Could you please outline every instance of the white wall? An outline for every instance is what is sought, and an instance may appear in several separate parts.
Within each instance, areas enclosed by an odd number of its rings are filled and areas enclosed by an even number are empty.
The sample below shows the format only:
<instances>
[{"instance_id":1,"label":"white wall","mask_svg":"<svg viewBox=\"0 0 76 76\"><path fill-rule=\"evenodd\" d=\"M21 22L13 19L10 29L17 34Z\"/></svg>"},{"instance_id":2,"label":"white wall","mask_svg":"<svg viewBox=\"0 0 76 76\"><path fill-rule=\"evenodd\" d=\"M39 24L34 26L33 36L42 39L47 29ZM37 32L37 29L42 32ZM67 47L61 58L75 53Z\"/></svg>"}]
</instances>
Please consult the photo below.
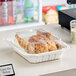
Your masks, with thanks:
<instances>
[{"instance_id":1,"label":"white wall","mask_svg":"<svg viewBox=\"0 0 76 76\"><path fill-rule=\"evenodd\" d=\"M42 0L42 5L44 6L51 5L62 4L66 4L67 2L67 0Z\"/></svg>"}]
</instances>

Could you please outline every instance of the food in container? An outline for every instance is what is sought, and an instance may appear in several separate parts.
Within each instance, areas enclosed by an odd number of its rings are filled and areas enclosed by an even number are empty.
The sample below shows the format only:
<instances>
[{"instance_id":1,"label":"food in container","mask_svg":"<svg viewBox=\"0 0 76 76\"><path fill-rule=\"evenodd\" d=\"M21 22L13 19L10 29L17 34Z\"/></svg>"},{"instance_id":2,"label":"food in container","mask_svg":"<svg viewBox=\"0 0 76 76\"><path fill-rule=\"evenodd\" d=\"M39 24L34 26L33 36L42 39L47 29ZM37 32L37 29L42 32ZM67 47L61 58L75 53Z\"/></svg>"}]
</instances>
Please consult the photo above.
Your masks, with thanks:
<instances>
[{"instance_id":1,"label":"food in container","mask_svg":"<svg viewBox=\"0 0 76 76\"><path fill-rule=\"evenodd\" d=\"M14 36L15 37L9 37L7 41L8 41L9 44L13 47L14 51L21 55L23 57L31 63L37 63L51 60L60 59L62 56L63 52L69 48L69 46L60 39L59 39L52 34L41 29L42 30L38 29L29 29L31 30L27 30L15 33Z\"/></svg>"},{"instance_id":2,"label":"food in container","mask_svg":"<svg viewBox=\"0 0 76 76\"><path fill-rule=\"evenodd\" d=\"M22 48L26 50L26 52L30 53L31 54L35 54L42 53L46 52L53 51L60 49L61 49L61 45L56 42L56 41L52 39L52 37L51 33L47 32L36 31L38 32L36 34L29 37L28 40L22 36L18 34L15 35L16 38L19 44ZM23 34L24 36L27 34Z\"/></svg>"}]
</instances>

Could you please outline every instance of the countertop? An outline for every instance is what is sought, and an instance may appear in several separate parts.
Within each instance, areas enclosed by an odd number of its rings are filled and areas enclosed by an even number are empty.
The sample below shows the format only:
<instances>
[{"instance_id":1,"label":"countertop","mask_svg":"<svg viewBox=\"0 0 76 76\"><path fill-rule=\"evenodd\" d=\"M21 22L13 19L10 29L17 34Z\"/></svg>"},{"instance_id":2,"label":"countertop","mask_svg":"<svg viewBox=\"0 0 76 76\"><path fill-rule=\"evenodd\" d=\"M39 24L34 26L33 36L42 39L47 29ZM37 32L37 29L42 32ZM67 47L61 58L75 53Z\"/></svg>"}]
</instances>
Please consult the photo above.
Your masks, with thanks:
<instances>
[{"instance_id":1,"label":"countertop","mask_svg":"<svg viewBox=\"0 0 76 76\"><path fill-rule=\"evenodd\" d=\"M0 32L0 65L7 64L13 64L16 75L14 76L38 76L44 74L52 73L61 71L71 69L76 68L76 46L75 44L71 44L70 31L67 30L60 27L60 25L56 24L52 24L54 25L44 25L40 27L40 26L33 27L16 30L8 31ZM12 36L12 32L14 32L27 29L34 28L39 28L39 27L44 29L52 33L63 40L65 42L71 47L70 49L65 51L61 59L52 61L45 62L36 64L32 64L26 61L25 59L15 52L14 51L8 44L4 39L7 39L11 34Z\"/></svg>"}]
</instances>

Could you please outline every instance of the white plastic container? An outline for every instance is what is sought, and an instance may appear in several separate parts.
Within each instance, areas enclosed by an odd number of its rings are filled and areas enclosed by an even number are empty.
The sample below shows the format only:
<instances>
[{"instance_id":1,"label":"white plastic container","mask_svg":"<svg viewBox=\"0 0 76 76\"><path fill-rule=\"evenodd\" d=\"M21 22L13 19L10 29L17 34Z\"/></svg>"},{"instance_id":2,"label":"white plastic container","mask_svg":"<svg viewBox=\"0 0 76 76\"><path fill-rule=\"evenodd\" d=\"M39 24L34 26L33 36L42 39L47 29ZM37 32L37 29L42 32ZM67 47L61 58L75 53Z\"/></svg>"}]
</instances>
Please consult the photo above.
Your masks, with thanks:
<instances>
[{"instance_id":1,"label":"white plastic container","mask_svg":"<svg viewBox=\"0 0 76 76\"><path fill-rule=\"evenodd\" d=\"M53 35L53 37L57 43L58 43L63 47L61 49L53 51L46 52L42 53L32 54L27 53L27 51L24 51L26 50L21 47L16 39L17 38L12 37L14 38L10 38L7 40L10 45L11 45L14 50L15 51L23 57L28 61L31 63L37 63L46 61L58 59L62 57L63 52L69 48L69 46L65 43L59 39L59 40L55 37ZM36 30L31 31L33 30L30 30L30 32L32 32L30 35L31 36L37 33L34 32ZM28 33L29 33L29 32L26 32L28 34L26 35L28 39L29 35ZM25 33L23 32L24 33L19 33L23 35Z\"/></svg>"}]
</instances>

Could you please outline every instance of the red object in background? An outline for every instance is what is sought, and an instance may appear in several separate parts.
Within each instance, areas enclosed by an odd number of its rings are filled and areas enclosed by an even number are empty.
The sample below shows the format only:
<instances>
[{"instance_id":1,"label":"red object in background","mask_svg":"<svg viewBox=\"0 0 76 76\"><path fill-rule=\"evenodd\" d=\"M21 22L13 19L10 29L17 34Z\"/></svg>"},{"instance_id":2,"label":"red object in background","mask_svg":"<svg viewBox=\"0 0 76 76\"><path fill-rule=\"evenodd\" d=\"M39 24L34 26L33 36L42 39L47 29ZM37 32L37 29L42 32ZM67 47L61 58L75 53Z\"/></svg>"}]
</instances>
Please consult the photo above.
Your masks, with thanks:
<instances>
[{"instance_id":1,"label":"red object in background","mask_svg":"<svg viewBox=\"0 0 76 76\"><path fill-rule=\"evenodd\" d=\"M4 2L6 1L4 0L0 0L0 25L6 25L7 23L5 17L5 11L4 13L5 9L4 7L6 6Z\"/></svg>"},{"instance_id":2,"label":"red object in background","mask_svg":"<svg viewBox=\"0 0 76 76\"><path fill-rule=\"evenodd\" d=\"M15 22L13 16L13 1L15 0L7 0L8 2L8 24L15 24Z\"/></svg>"},{"instance_id":3,"label":"red object in background","mask_svg":"<svg viewBox=\"0 0 76 76\"><path fill-rule=\"evenodd\" d=\"M50 9L57 10L56 7L57 6L45 6L45 8L44 6L42 10L43 12L44 13L46 14Z\"/></svg>"},{"instance_id":4,"label":"red object in background","mask_svg":"<svg viewBox=\"0 0 76 76\"><path fill-rule=\"evenodd\" d=\"M3 0L0 0L0 7L2 4Z\"/></svg>"},{"instance_id":5,"label":"red object in background","mask_svg":"<svg viewBox=\"0 0 76 76\"><path fill-rule=\"evenodd\" d=\"M1 22L2 14L2 2L0 0L0 24L1 26Z\"/></svg>"},{"instance_id":6,"label":"red object in background","mask_svg":"<svg viewBox=\"0 0 76 76\"><path fill-rule=\"evenodd\" d=\"M0 0L0 24L2 26L2 25L7 25L7 24L15 24L15 22L13 18L13 0ZM6 13L6 11L8 12ZM8 3L5 3L8 2ZM6 18L7 15L7 18ZM8 14L6 15L6 14ZM8 20L8 21L7 21Z\"/></svg>"},{"instance_id":7,"label":"red object in background","mask_svg":"<svg viewBox=\"0 0 76 76\"><path fill-rule=\"evenodd\" d=\"M45 6L42 8L42 12L45 14L51 9L58 11L57 10L57 5L53 5L55 6ZM60 4L63 6L65 6L65 4Z\"/></svg>"}]
</instances>

